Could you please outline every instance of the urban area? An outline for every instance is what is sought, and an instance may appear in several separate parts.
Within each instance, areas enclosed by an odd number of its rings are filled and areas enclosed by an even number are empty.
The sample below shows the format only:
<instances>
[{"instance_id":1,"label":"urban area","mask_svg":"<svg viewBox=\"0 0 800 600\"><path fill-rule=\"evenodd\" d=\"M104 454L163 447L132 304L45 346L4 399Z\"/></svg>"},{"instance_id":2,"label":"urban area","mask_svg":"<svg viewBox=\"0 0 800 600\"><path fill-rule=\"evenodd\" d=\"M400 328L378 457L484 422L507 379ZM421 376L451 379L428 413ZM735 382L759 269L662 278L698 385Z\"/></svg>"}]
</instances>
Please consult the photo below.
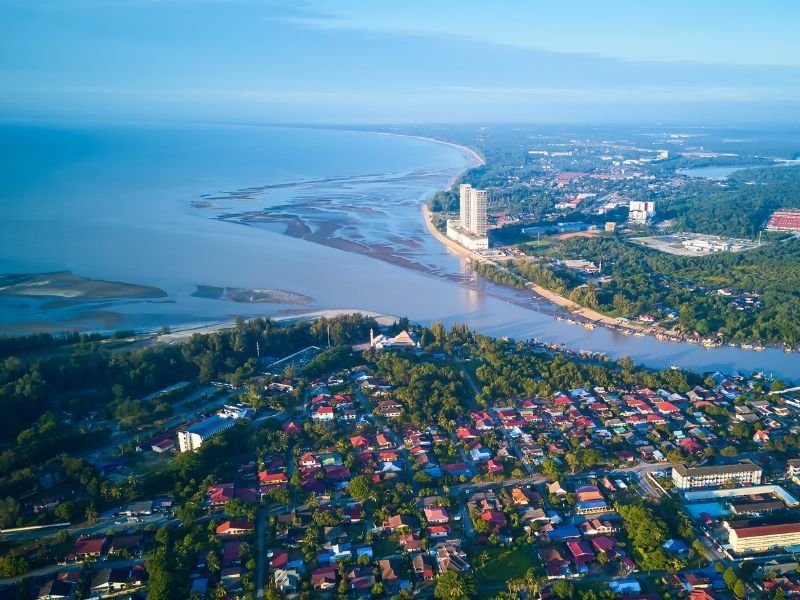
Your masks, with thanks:
<instances>
[{"instance_id":1,"label":"urban area","mask_svg":"<svg viewBox=\"0 0 800 600\"><path fill-rule=\"evenodd\" d=\"M2 598L146 597L151 598L691 598L785 598L800 592L800 458L800 392L766 373L695 373L645 370L628 359L613 362L602 356L575 356L532 342L490 339L461 326L428 328L352 316L280 325L268 320L240 321L231 329L163 345L141 338L88 336L11 338L2 367L5 433L15 433L18 445L0 455L5 500L0 503Z\"/></svg>"}]
</instances>

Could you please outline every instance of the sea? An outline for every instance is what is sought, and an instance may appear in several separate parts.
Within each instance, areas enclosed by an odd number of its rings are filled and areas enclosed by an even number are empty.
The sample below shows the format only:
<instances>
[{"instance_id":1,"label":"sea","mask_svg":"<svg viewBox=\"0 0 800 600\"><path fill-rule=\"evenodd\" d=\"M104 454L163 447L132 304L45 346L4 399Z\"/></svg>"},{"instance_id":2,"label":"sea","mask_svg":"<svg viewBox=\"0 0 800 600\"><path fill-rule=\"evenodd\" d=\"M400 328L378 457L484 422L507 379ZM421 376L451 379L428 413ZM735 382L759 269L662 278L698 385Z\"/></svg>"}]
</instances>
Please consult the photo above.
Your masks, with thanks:
<instances>
[{"instance_id":1,"label":"sea","mask_svg":"<svg viewBox=\"0 0 800 600\"><path fill-rule=\"evenodd\" d=\"M81 277L157 287L167 294L162 298L110 298L93 300L0 295L0 333L39 331L183 328L231 321L237 316L291 316L332 309L360 310L408 318L419 323L465 323L484 334L559 343L570 349L605 353L612 357L630 356L638 363L662 369L674 365L702 372L716 370L749 372L760 370L789 379L800 378L800 356L773 349L757 352L734 348L708 349L619 334L600 328L591 331L553 319L552 307L524 292L505 289L477 276L463 259L449 252L426 229L419 206L473 164L473 156L458 147L418 137L329 129L243 125L210 125L7 122L0 124L0 275L70 272ZM207 289L239 291L231 295L202 293Z\"/></svg>"}]
</instances>

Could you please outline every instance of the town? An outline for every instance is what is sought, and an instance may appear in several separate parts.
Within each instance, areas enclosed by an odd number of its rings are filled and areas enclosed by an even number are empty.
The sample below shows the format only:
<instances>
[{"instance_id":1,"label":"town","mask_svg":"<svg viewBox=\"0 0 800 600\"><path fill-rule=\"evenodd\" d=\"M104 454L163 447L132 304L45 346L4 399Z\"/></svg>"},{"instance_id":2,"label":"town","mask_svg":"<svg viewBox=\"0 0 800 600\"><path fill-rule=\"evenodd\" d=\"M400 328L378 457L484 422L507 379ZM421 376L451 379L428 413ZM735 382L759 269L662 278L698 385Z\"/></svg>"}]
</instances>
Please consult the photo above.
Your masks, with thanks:
<instances>
[{"instance_id":1,"label":"town","mask_svg":"<svg viewBox=\"0 0 800 600\"><path fill-rule=\"evenodd\" d=\"M430 222L442 232L441 240L467 258L477 273L499 284L532 291L532 301L549 300L578 324L609 329L625 335L652 335L665 342L685 341L710 347L730 346L759 351L771 345L792 353L800 348L800 333L782 313L795 308L790 296L797 287L796 259L798 246L797 169L767 142L743 139L735 144L713 132L698 133L570 131L551 129L486 127L435 131L437 135L480 151L483 163L467 172L451 190L440 192L429 201Z\"/></svg>"},{"instance_id":2,"label":"town","mask_svg":"<svg viewBox=\"0 0 800 600\"><path fill-rule=\"evenodd\" d=\"M292 598L365 597L693 598L789 597L800 590L796 553L800 547L800 394L765 373L692 373L642 370L627 359L614 363L603 357L576 358L531 342L487 339L459 326L422 328L403 322L381 327L374 319L352 318L279 327L258 320L184 342L181 352L209 347L227 348L219 371L204 371L141 397L161 406L161 417L119 418L132 414L118 408L110 420L91 409L86 434L110 431L67 452L40 449L40 437L68 427L72 415L48 411L21 435L38 450L30 478L20 485L21 472L4 480L5 490L24 489L2 503L2 597ZM146 353L175 352L175 348L152 346ZM334 346L325 345L333 324Z\"/></svg>"}]
</instances>

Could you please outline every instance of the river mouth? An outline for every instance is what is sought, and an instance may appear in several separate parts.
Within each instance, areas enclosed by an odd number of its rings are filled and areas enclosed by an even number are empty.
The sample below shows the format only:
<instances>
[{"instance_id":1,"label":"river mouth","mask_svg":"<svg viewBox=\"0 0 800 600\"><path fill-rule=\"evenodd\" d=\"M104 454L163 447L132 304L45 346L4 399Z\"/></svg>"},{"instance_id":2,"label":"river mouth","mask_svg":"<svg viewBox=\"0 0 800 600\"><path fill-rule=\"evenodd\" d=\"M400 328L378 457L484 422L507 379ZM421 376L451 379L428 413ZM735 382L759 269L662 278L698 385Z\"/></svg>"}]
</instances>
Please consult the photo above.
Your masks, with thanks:
<instances>
[{"instance_id":1,"label":"river mouth","mask_svg":"<svg viewBox=\"0 0 800 600\"><path fill-rule=\"evenodd\" d=\"M36 147L38 124L12 134L23 137L19 170L0 193L6 215L0 223L0 273L51 273L64 270L91 280L125 282L163 291L166 296L98 298L83 303L68 297L0 296L0 329L6 332L128 329L153 331L232 321L239 315L246 317L310 314L339 309L403 316L420 323L464 323L480 333L561 344L576 351L604 352L612 357L631 356L637 362L664 369L673 364L700 371L769 369L785 377L800 376L799 356L771 350L758 353L726 348L711 350L623 335L600 328L592 331L556 319L551 304L536 300L531 293L500 287L476 275L463 259L451 253L427 231L419 206L434 192L445 188L476 159L458 148L419 139L351 132L279 128L79 126L81 135L93 139L103 153L81 152L70 135L47 129L48 146ZM53 151L58 169L42 170L42 156Z\"/></svg>"}]
</instances>

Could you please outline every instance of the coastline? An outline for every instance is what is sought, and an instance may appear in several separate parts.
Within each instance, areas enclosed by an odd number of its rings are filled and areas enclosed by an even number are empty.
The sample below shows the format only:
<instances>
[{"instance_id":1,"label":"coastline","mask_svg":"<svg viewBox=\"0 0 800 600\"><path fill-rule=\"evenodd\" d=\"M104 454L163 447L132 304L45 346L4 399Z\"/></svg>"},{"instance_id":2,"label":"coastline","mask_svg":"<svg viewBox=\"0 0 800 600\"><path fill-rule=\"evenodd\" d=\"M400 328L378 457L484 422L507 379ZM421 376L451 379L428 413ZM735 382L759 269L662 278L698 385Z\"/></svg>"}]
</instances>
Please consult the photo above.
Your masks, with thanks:
<instances>
[{"instance_id":1,"label":"coastline","mask_svg":"<svg viewBox=\"0 0 800 600\"><path fill-rule=\"evenodd\" d=\"M268 317L263 315L247 317L251 319L258 318L269 318L276 322L287 323L294 321L313 320L324 318L330 319L340 316L354 314L360 314L366 317L372 317L381 325L390 325L399 320L399 317L378 312L351 308L349 309L324 309L290 315ZM160 333L154 330L140 334L145 337L152 336L153 343L177 343L196 334L210 334L233 329L236 323L232 320L216 323L195 324L181 327L167 333Z\"/></svg>"},{"instance_id":2,"label":"coastline","mask_svg":"<svg viewBox=\"0 0 800 600\"><path fill-rule=\"evenodd\" d=\"M570 314L581 317L588 323L603 326L608 328L613 327L627 330L632 333L644 333L656 339L656 333L644 326L634 323L619 322L614 318L582 306L567 298L532 282L526 282L526 288L540 298L547 301ZM435 227L433 220L433 215L425 201L421 206L422 217L428 232L448 249L457 255L472 261L491 264L496 267L503 268L497 261L466 248L449 238ZM423 136L387 133L387 135L395 135L439 143L455 148L469 155L473 162L472 168L485 165L485 159L472 148L454 143ZM469 169L465 169L455 176L448 184L448 189Z\"/></svg>"}]
</instances>

